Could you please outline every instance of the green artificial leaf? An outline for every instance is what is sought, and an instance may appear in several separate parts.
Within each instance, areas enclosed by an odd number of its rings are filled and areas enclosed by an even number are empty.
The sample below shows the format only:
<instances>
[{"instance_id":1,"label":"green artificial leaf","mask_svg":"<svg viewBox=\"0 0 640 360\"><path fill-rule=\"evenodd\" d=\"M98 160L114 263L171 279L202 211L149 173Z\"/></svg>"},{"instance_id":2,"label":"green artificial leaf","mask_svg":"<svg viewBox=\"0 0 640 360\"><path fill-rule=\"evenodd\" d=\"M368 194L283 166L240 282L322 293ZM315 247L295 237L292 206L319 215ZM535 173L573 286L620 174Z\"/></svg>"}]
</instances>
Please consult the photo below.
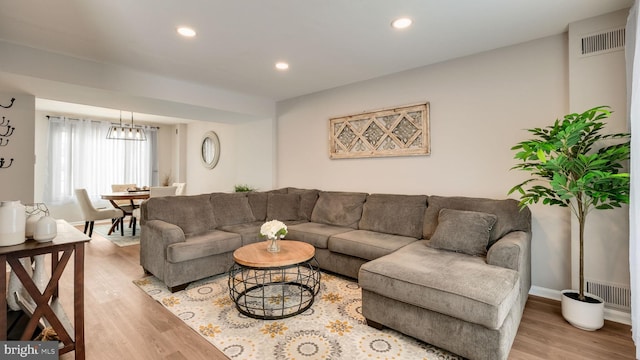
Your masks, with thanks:
<instances>
[{"instance_id":1,"label":"green artificial leaf","mask_svg":"<svg viewBox=\"0 0 640 360\"><path fill-rule=\"evenodd\" d=\"M521 208L538 203L551 206L569 207L583 227L587 215L592 209L609 210L629 203L630 187L630 176L625 166L630 158L630 133L604 133L607 118L612 114L608 106L598 106L583 112L567 114L561 119L556 119L550 126L526 130L533 138L517 143L511 150L516 152L514 158L518 163L510 169L526 172L529 178L510 189L508 194L518 192L520 196L519 204ZM619 142L613 145L602 146L603 140ZM581 233L581 244L585 241Z\"/></svg>"}]
</instances>

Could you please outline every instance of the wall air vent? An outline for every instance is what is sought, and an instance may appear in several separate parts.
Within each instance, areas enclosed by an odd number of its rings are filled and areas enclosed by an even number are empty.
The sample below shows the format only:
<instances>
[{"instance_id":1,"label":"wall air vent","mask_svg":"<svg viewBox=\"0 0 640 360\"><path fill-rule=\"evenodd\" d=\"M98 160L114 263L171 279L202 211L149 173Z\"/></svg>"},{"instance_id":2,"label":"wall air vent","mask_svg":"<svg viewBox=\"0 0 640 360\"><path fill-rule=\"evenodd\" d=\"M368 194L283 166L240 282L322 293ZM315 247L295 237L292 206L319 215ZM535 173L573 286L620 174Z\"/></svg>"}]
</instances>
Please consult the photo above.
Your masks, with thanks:
<instances>
[{"instance_id":1,"label":"wall air vent","mask_svg":"<svg viewBox=\"0 0 640 360\"><path fill-rule=\"evenodd\" d=\"M604 299L605 303L605 307L626 312L631 312L631 307L630 290L628 286L618 284L608 283L590 280L587 279L586 284L586 291L590 293L598 296Z\"/></svg>"},{"instance_id":2,"label":"wall air vent","mask_svg":"<svg viewBox=\"0 0 640 360\"><path fill-rule=\"evenodd\" d=\"M625 43L625 28L619 28L581 37L581 56L595 55L624 49Z\"/></svg>"}]
</instances>

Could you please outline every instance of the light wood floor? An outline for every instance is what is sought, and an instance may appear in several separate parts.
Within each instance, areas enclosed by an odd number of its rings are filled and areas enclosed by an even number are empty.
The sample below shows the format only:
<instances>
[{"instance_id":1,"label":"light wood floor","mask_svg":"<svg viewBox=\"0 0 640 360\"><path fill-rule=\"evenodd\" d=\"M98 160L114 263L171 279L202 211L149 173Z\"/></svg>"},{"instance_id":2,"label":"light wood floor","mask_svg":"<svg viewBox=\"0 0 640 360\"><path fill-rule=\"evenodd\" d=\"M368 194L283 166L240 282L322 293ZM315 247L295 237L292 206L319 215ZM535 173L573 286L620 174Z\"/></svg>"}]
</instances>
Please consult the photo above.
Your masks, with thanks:
<instances>
[{"instance_id":1,"label":"light wood floor","mask_svg":"<svg viewBox=\"0 0 640 360\"><path fill-rule=\"evenodd\" d=\"M93 240L86 245L85 279L86 351L88 360L115 359L227 359L224 355L134 285L131 281L144 276L139 263L139 246L118 247L94 232ZM595 332L588 332L577 329L565 322L561 316L559 302L530 296L509 359L634 359L635 351L629 326L607 321L603 329ZM70 309L71 284L72 278L68 270L63 276L61 284L61 297L66 309ZM73 359L73 352L59 357L64 360Z\"/></svg>"}]
</instances>

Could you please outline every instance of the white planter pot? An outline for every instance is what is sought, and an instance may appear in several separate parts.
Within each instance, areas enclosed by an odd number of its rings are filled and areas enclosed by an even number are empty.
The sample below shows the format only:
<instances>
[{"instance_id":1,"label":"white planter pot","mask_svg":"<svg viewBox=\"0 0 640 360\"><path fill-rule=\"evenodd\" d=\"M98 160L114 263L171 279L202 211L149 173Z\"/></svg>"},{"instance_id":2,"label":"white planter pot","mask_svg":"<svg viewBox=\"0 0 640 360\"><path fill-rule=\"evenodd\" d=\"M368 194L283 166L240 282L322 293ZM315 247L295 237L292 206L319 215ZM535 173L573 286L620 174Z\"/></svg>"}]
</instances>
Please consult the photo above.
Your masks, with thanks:
<instances>
[{"instance_id":1,"label":"white planter pot","mask_svg":"<svg viewBox=\"0 0 640 360\"><path fill-rule=\"evenodd\" d=\"M598 301L597 303L584 302L582 301L576 300L566 295L570 293L576 294L579 292L575 290L563 290L561 298L562 315L570 324L582 330L593 331L597 330L603 327L604 323L604 300L598 296L585 292L585 295Z\"/></svg>"}]
</instances>

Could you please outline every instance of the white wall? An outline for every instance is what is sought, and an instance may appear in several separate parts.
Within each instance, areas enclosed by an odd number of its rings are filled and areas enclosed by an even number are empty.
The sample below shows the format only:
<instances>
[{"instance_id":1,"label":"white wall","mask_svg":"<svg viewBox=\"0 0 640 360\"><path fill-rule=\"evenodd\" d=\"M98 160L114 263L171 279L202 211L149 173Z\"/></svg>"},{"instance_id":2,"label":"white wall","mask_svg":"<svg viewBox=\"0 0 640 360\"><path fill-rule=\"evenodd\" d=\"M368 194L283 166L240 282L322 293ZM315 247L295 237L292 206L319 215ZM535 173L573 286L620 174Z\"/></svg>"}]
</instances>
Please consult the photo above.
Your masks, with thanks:
<instances>
[{"instance_id":1,"label":"white wall","mask_svg":"<svg viewBox=\"0 0 640 360\"><path fill-rule=\"evenodd\" d=\"M262 190L267 190L273 188L273 138L272 134L273 121L270 119L233 125L219 123L201 122L189 123L187 127L186 156L186 175L187 190L189 194L195 194L215 192L232 192L235 184L246 184ZM207 131L214 131L218 136L221 148L219 161L216 167L212 169L205 168L201 163L200 156L202 138Z\"/></svg>"},{"instance_id":2,"label":"white wall","mask_svg":"<svg viewBox=\"0 0 640 360\"><path fill-rule=\"evenodd\" d=\"M581 38L596 33L625 27L628 11L624 10L570 24L569 32L570 96L570 111L575 112L582 112L595 106L610 105L614 111L605 128L606 133L629 132L627 108L625 54L624 49L595 55L581 56ZM609 211L594 211L588 215L585 230L585 276L588 280L624 286L628 286L630 281L629 270L629 228L628 205L622 208ZM579 227L576 219L572 216L572 287L577 289L579 282Z\"/></svg>"},{"instance_id":3,"label":"white wall","mask_svg":"<svg viewBox=\"0 0 640 360\"><path fill-rule=\"evenodd\" d=\"M508 171L516 163L510 150L515 143L528 137L527 128L545 126L568 111L568 64L566 35L559 35L413 70L277 103L277 186L292 186L336 190L391 193L453 195L499 198L506 198L509 188L527 178L527 174ZM328 154L328 120L332 117L387 107L429 101L431 106L431 156L330 160ZM566 209L540 206L533 206L533 285L554 289L563 289L570 285L569 260L569 215Z\"/></svg>"},{"instance_id":4,"label":"white wall","mask_svg":"<svg viewBox=\"0 0 640 360\"><path fill-rule=\"evenodd\" d=\"M35 142L34 131L34 119L35 97L31 95L18 92L5 91L0 84L0 105L9 106L11 98L15 98L14 105L7 109L0 107L0 124L3 118L9 121L9 126L15 128L11 137L2 137L4 146L0 146L0 157L5 159L5 168L0 169L0 200L20 200L23 204L34 203L33 193L34 187L34 166L35 162L34 147ZM7 126L0 126L0 134L6 134ZM13 157L14 161L11 166L7 167Z\"/></svg>"},{"instance_id":5,"label":"white wall","mask_svg":"<svg viewBox=\"0 0 640 360\"><path fill-rule=\"evenodd\" d=\"M236 176L236 184L246 184L258 190L269 190L273 188L275 181L275 170L276 166L275 161L275 122L271 119L243 123L236 126L238 140L236 144L236 149L238 166Z\"/></svg>"}]
</instances>

